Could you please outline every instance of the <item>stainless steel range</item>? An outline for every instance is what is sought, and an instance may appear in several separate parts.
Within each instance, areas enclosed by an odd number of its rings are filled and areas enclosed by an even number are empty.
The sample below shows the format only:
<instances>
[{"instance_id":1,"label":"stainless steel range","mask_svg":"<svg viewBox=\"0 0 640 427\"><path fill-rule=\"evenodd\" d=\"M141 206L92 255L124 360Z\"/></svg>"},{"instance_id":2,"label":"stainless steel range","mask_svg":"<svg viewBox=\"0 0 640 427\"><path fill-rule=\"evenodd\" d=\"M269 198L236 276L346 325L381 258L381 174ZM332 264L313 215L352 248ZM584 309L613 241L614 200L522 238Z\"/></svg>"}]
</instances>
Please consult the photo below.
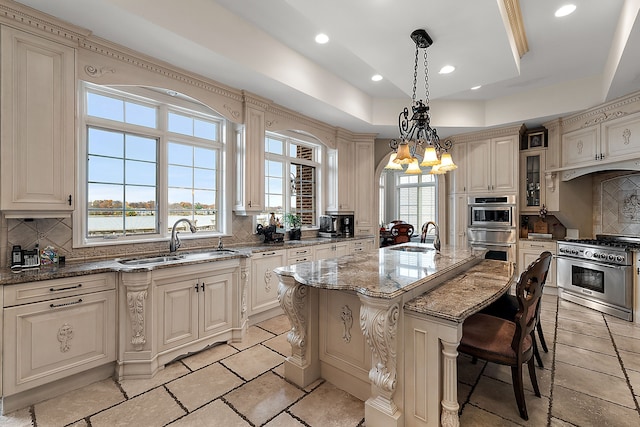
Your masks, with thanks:
<instances>
[{"instance_id":1,"label":"stainless steel range","mask_svg":"<svg viewBox=\"0 0 640 427\"><path fill-rule=\"evenodd\" d=\"M559 241L557 245L557 283L560 297L584 306L627 320L632 321L633 305L633 263L632 250L640 247L640 239L619 236L605 235L599 235L593 240Z\"/></svg>"}]
</instances>

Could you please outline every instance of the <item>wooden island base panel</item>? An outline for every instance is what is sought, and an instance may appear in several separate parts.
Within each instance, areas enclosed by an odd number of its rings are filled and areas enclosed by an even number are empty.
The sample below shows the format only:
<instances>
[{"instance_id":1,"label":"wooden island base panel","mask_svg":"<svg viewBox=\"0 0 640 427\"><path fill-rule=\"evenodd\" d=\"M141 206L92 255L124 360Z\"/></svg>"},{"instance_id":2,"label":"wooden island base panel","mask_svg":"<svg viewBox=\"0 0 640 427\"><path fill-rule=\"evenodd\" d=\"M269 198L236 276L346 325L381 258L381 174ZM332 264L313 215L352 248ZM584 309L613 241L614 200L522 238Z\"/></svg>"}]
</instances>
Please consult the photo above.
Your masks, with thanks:
<instances>
[{"instance_id":1,"label":"wooden island base panel","mask_svg":"<svg viewBox=\"0 0 640 427\"><path fill-rule=\"evenodd\" d=\"M458 414L456 357L464 319L488 305L509 289L516 279L514 266L507 262L483 259L484 253L445 247L438 255L430 245L408 244L394 247L351 256L297 264L275 269L279 279L278 300L293 326L287 337L293 353L285 360L285 377L302 388L322 377L365 402L365 421L368 427L389 426L459 426Z\"/></svg>"}]
</instances>

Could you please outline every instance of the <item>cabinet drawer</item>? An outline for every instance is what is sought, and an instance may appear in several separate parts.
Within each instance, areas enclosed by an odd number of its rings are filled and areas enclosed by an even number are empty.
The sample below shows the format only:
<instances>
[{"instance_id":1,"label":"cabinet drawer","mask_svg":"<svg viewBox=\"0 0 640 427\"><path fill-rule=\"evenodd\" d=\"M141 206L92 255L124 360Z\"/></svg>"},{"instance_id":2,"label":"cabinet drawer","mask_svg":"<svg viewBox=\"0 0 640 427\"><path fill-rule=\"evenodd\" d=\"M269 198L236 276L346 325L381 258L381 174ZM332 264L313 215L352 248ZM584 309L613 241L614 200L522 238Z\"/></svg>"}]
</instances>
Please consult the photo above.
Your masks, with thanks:
<instances>
[{"instance_id":1,"label":"cabinet drawer","mask_svg":"<svg viewBox=\"0 0 640 427\"><path fill-rule=\"evenodd\" d=\"M3 366L5 395L10 395L66 377L114 361L116 356L115 290L111 290L57 300L10 307L4 310L4 355Z\"/></svg>"},{"instance_id":2,"label":"cabinet drawer","mask_svg":"<svg viewBox=\"0 0 640 427\"><path fill-rule=\"evenodd\" d=\"M115 273L106 273L102 274L88 275L69 278L48 280L35 282L4 286L4 307L37 302L100 291L106 290L115 289Z\"/></svg>"},{"instance_id":3,"label":"cabinet drawer","mask_svg":"<svg viewBox=\"0 0 640 427\"><path fill-rule=\"evenodd\" d=\"M549 251L553 254L557 253L556 252L556 242L527 241L521 240L519 243L519 249L531 249L535 250L538 249L542 251Z\"/></svg>"},{"instance_id":4,"label":"cabinet drawer","mask_svg":"<svg viewBox=\"0 0 640 427\"><path fill-rule=\"evenodd\" d=\"M297 248L289 249L287 253L288 259L291 261L295 259L302 258L306 258L309 260L311 260L313 256L313 248L311 247L300 247L302 248Z\"/></svg>"}]
</instances>

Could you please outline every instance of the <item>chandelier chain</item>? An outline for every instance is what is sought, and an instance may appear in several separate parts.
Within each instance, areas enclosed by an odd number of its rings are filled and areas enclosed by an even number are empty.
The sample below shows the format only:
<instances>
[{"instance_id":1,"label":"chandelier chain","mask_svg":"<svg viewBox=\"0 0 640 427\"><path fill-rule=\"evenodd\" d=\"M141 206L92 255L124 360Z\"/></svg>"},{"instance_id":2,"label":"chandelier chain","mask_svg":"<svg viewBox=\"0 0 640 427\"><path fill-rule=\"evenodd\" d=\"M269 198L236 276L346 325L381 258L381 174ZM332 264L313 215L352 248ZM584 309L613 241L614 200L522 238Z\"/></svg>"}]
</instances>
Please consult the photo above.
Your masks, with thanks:
<instances>
[{"instance_id":1,"label":"chandelier chain","mask_svg":"<svg viewBox=\"0 0 640 427\"><path fill-rule=\"evenodd\" d=\"M428 72L427 49L425 49L424 53L424 57L425 77L425 105L429 106L429 100L430 96L429 92L428 73Z\"/></svg>"},{"instance_id":2,"label":"chandelier chain","mask_svg":"<svg viewBox=\"0 0 640 427\"><path fill-rule=\"evenodd\" d=\"M415 104L416 98L417 79L418 71L418 60L419 48L417 44L416 45L415 58L414 69L413 90L412 99L412 103Z\"/></svg>"}]
</instances>

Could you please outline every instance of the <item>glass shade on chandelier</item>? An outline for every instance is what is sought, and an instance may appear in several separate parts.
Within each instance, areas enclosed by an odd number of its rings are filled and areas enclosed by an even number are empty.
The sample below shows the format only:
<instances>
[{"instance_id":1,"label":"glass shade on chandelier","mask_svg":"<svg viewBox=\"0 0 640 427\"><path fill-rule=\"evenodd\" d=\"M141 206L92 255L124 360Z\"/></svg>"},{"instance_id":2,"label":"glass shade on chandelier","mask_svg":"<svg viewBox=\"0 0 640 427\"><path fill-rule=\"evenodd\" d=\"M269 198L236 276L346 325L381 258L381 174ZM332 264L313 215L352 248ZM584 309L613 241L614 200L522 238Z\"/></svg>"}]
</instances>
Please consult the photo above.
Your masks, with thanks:
<instances>
[{"instance_id":1,"label":"glass shade on chandelier","mask_svg":"<svg viewBox=\"0 0 640 427\"><path fill-rule=\"evenodd\" d=\"M426 50L433 42L425 30L419 29L412 32L411 39L416 43L411 117L407 106L399 113L398 122L400 134L399 139L392 139L389 143L393 153L385 169L397 169L396 165L409 165L405 173L413 174L422 173L419 166L432 167L440 166L434 173L442 173L457 168L448 152L452 145L451 139L441 142L436 130L430 126L430 122L427 54ZM425 101L416 99L419 49L424 49ZM422 153L422 163L417 158Z\"/></svg>"}]
</instances>

